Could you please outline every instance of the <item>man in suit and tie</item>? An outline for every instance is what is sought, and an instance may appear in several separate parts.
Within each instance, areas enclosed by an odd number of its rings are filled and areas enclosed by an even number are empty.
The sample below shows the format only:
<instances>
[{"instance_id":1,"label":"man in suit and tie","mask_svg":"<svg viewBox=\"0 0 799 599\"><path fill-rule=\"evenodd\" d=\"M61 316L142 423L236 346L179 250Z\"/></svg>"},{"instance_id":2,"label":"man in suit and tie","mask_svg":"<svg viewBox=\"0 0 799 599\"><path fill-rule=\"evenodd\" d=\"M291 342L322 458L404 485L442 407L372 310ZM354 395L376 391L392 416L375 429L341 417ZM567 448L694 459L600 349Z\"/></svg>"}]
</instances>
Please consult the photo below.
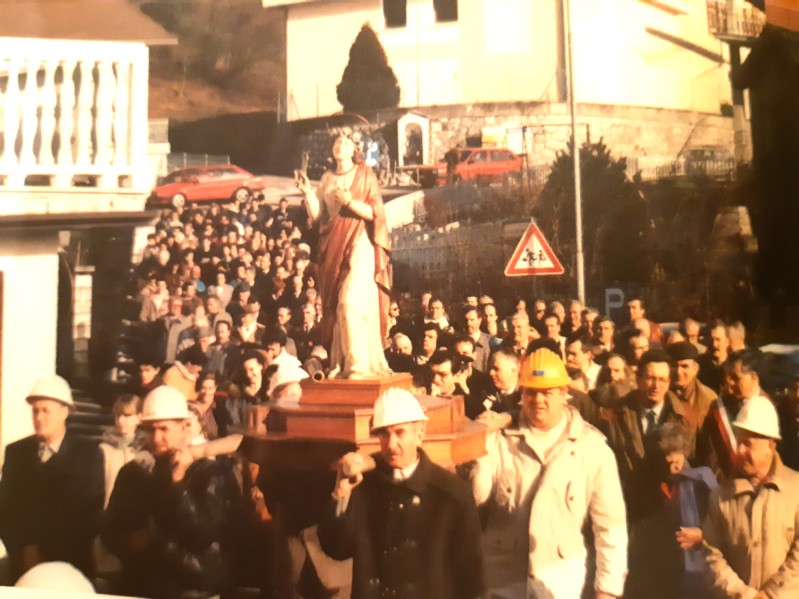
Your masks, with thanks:
<instances>
[{"instance_id":1,"label":"man in suit and tie","mask_svg":"<svg viewBox=\"0 0 799 599\"><path fill-rule=\"evenodd\" d=\"M491 355L489 374L493 383L493 387L480 405L467 405L467 416L473 419L478 417L483 411L491 411L499 413L508 412L516 422L520 411L521 390L518 384L519 380L520 360L515 352L511 348L501 347Z\"/></svg>"},{"instance_id":2,"label":"man in suit and tie","mask_svg":"<svg viewBox=\"0 0 799 599\"><path fill-rule=\"evenodd\" d=\"M301 307L302 322L295 329L292 335L296 345L296 354L298 359L303 363L310 357L311 350L316 346L321 344L321 339L320 330L316 320L316 309L312 303L306 303Z\"/></svg>"},{"instance_id":3,"label":"man in suit and tie","mask_svg":"<svg viewBox=\"0 0 799 599\"><path fill-rule=\"evenodd\" d=\"M659 589L668 588L669 569L660 567L672 546L674 529L666 507L668 496L664 493L662 483L667 482L668 472L664 455L659 446L659 433L664 423L673 422L684 427L693 447L695 431L689 424L683 403L669 389L671 378L671 364L669 356L661 350L650 350L641 356L636 377L637 388L626 395L610 417L608 432L608 442L616 456L627 511L630 540L630 572L624 597L643 598L659 596Z\"/></svg>"},{"instance_id":4,"label":"man in suit and tie","mask_svg":"<svg viewBox=\"0 0 799 599\"><path fill-rule=\"evenodd\" d=\"M465 331L468 336L472 339L474 347L474 361L471 367L485 374L488 370L489 358L491 352L490 343L490 336L486 333L481 331L482 319L480 312L476 306L467 306L464 313Z\"/></svg>"},{"instance_id":5,"label":"man in suit and tie","mask_svg":"<svg viewBox=\"0 0 799 599\"><path fill-rule=\"evenodd\" d=\"M66 419L75 405L69 384L56 374L38 379L27 399L32 409L34 434L9 445L6 449L0 486L0 535L9 555L14 580L39 563L51 561L65 561L80 569L87 577L92 578L92 545L97 534L104 500L103 460L97 446L66 431Z\"/></svg>"}]
</instances>

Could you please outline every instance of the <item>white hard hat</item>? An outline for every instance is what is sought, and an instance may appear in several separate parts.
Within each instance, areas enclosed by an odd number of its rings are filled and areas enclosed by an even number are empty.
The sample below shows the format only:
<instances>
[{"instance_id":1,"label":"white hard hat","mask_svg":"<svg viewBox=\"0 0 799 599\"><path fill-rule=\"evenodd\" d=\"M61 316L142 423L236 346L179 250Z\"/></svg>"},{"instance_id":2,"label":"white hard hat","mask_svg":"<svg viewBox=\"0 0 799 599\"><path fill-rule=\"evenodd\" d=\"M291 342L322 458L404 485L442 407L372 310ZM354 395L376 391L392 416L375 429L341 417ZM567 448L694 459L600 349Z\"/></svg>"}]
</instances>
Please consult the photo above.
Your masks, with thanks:
<instances>
[{"instance_id":1,"label":"white hard hat","mask_svg":"<svg viewBox=\"0 0 799 599\"><path fill-rule=\"evenodd\" d=\"M70 591L75 593L96 594L94 588L91 583L79 570L69 563L61 561L40 563L29 570L16 582L15 587L21 588L40 589L63 592Z\"/></svg>"},{"instance_id":2,"label":"white hard hat","mask_svg":"<svg viewBox=\"0 0 799 599\"><path fill-rule=\"evenodd\" d=\"M57 375L53 374L38 379L31 390L26 399L29 403L36 400L43 399L48 399L57 401L63 403L71 408L75 407L70 386L65 379Z\"/></svg>"},{"instance_id":3,"label":"white hard hat","mask_svg":"<svg viewBox=\"0 0 799 599\"><path fill-rule=\"evenodd\" d=\"M186 396L180 391L170 386L162 385L152 390L145 398L140 419L143 422L148 422L160 420L182 420L190 418Z\"/></svg>"},{"instance_id":4,"label":"white hard hat","mask_svg":"<svg viewBox=\"0 0 799 599\"><path fill-rule=\"evenodd\" d=\"M779 424L779 419L775 408L771 401L765 397L759 396L748 399L745 401L738 414L733 426L739 429L778 440L781 439Z\"/></svg>"},{"instance_id":5,"label":"white hard hat","mask_svg":"<svg viewBox=\"0 0 799 599\"><path fill-rule=\"evenodd\" d=\"M429 420L418 401L410 391L393 387L384 391L377 399L374 406L374 412L371 425L371 431L399 424Z\"/></svg>"},{"instance_id":6,"label":"white hard hat","mask_svg":"<svg viewBox=\"0 0 799 599\"><path fill-rule=\"evenodd\" d=\"M270 398L274 399L273 394L277 388L292 383L297 383L305 379L309 378L309 374L302 368L292 363L281 364L271 378L269 383L268 394Z\"/></svg>"}]
</instances>

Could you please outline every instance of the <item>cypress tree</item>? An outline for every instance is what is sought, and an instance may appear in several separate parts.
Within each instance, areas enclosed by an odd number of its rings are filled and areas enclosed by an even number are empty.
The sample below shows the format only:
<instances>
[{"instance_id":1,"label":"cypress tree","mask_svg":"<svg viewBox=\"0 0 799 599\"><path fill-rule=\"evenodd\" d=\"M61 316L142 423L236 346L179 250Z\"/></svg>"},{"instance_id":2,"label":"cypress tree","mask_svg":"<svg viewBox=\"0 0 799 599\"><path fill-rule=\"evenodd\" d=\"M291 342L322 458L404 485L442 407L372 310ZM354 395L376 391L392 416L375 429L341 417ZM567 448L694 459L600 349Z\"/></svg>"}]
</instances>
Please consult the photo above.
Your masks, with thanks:
<instances>
[{"instance_id":1,"label":"cypress tree","mask_svg":"<svg viewBox=\"0 0 799 599\"><path fill-rule=\"evenodd\" d=\"M357 36L350 50L350 57L341 81L337 87L337 98L345 112L358 112L395 107L399 104L400 89L396 75L388 63L386 54L375 32L368 24L364 24Z\"/></svg>"}]
</instances>

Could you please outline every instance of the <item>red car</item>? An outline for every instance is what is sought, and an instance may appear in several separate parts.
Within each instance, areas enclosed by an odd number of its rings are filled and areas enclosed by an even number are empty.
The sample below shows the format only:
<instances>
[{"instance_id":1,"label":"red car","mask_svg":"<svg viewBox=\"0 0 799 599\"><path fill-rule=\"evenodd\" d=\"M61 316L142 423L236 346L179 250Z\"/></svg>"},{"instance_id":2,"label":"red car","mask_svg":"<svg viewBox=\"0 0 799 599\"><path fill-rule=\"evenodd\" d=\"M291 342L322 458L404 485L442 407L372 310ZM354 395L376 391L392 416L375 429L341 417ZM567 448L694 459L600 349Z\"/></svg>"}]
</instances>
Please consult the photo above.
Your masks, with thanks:
<instances>
[{"instance_id":1,"label":"red car","mask_svg":"<svg viewBox=\"0 0 799 599\"><path fill-rule=\"evenodd\" d=\"M175 171L169 174L153 192L148 202L150 206L182 206L187 203L231 200L232 201L245 201L250 198L253 192L264 191L265 183L262 179L235 165L210 165L191 167Z\"/></svg>"},{"instance_id":2,"label":"red car","mask_svg":"<svg viewBox=\"0 0 799 599\"><path fill-rule=\"evenodd\" d=\"M458 155L455 167L455 181L493 182L502 181L521 182L522 161L520 157L511 151L503 148L493 148L481 147L479 148L458 148ZM438 185L446 184L447 176L447 165L445 160L438 164Z\"/></svg>"}]
</instances>

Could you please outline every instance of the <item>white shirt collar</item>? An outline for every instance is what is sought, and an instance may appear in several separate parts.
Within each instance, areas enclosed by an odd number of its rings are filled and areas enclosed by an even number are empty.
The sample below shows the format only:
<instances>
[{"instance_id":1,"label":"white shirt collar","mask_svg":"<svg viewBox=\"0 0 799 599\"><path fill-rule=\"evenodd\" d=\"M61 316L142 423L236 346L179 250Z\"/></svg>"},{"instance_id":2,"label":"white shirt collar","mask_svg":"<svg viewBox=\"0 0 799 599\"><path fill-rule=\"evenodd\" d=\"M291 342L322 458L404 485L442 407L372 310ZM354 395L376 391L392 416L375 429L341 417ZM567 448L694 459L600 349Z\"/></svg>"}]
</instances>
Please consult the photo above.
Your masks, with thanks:
<instances>
[{"instance_id":1,"label":"white shirt collar","mask_svg":"<svg viewBox=\"0 0 799 599\"><path fill-rule=\"evenodd\" d=\"M60 437L48 443L43 440L44 439L39 438L39 444L47 446L54 454L59 452L62 444L65 437L66 431Z\"/></svg>"},{"instance_id":2,"label":"white shirt collar","mask_svg":"<svg viewBox=\"0 0 799 599\"><path fill-rule=\"evenodd\" d=\"M412 464L404 468L397 468L393 469L393 476L394 480L399 481L406 480L410 478L415 472L419 465L420 461L417 457L417 460Z\"/></svg>"}]
</instances>

